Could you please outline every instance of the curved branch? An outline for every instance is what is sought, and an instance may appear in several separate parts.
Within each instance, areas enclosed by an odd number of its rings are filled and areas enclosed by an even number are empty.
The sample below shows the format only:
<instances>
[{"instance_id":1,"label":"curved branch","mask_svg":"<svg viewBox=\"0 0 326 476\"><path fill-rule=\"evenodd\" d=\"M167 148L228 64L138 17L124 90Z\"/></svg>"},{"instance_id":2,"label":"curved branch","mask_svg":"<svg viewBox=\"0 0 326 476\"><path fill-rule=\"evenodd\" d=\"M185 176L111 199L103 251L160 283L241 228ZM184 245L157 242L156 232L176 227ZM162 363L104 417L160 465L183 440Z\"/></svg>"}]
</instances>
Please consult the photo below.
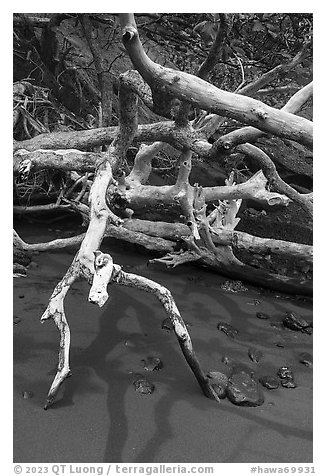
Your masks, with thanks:
<instances>
[{"instance_id":1,"label":"curved branch","mask_svg":"<svg viewBox=\"0 0 326 476\"><path fill-rule=\"evenodd\" d=\"M195 376L205 396L218 401L219 399L217 394L202 370L196 355L193 349L192 343L186 326L177 307L172 295L168 289L149 279L138 275L122 271L120 266L113 264L112 256L95 250L94 275L93 283L89 293L89 301L102 307L108 299L108 295L107 288L110 283L114 283L139 289L152 294L161 302L172 324L173 328L181 349L188 364Z\"/></svg>"},{"instance_id":2,"label":"curved branch","mask_svg":"<svg viewBox=\"0 0 326 476\"><path fill-rule=\"evenodd\" d=\"M69 374L69 356L70 334L64 311L64 299L70 287L78 277L82 276L91 283L94 273L94 252L99 249L105 233L108 220L114 221L115 217L108 207L106 200L106 191L112 180L112 170L117 168L133 138L137 127L137 100L134 94L121 88L120 95L120 125L119 132L106 153L102 155L103 160L98 164L89 196L90 208L89 224L78 252L65 275L58 284L52 294L48 305L41 318L41 322L53 318L60 333L60 348L58 368L56 376L49 391L45 409L52 404L61 384Z\"/></svg>"},{"instance_id":3,"label":"curved branch","mask_svg":"<svg viewBox=\"0 0 326 476\"><path fill-rule=\"evenodd\" d=\"M244 122L266 132L273 133L278 136L294 140L312 148L312 122L304 118L298 117L283 111L277 110L257 100L221 90L201 79L189 74L162 67L149 59L145 53L141 44L135 22L132 14L120 14L123 42L135 67L151 87L164 87L166 91L183 101L189 101L197 107Z\"/></svg>"},{"instance_id":4,"label":"curved branch","mask_svg":"<svg viewBox=\"0 0 326 476\"><path fill-rule=\"evenodd\" d=\"M142 184L147 181L152 169L152 161L156 154L162 150L167 145L162 142L155 142L149 146L142 144L141 145L138 152L135 157L133 167L130 173L126 178L126 184L133 186L137 184Z\"/></svg>"},{"instance_id":5,"label":"curved branch","mask_svg":"<svg viewBox=\"0 0 326 476\"><path fill-rule=\"evenodd\" d=\"M254 159L257 164L259 164L268 180L269 185L273 187L280 193L285 195L297 203L306 210L311 217L313 216L313 207L312 194L303 194L299 193L293 188L281 179L278 173L275 165L268 155L256 146L247 143L237 146L236 150L249 156Z\"/></svg>"},{"instance_id":6,"label":"curved branch","mask_svg":"<svg viewBox=\"0 0 326 476\"><path fill-rule=\"evenodd\" d=\"M210 154L213 157L222 150L229 150L237 145L247 142L253 142L266 134L262 131L254 127L248 126L233 131L219 138L212 146ZM289 113L296 114L310 98L313 93L313 82L310 83L295 93L281 110Z\"/></svg>"}]
</instances>

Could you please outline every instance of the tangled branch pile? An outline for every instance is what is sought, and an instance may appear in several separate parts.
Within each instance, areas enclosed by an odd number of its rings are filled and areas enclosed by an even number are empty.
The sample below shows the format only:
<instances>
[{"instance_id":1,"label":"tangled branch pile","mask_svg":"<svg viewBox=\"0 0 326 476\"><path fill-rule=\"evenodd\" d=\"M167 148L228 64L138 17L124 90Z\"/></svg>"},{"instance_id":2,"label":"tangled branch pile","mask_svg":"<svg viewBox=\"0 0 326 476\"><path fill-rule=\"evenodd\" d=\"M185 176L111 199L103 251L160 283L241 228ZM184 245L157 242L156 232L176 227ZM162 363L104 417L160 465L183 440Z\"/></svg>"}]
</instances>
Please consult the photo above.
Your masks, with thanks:
<instances>
[{"instance_id":1,"label":"tangled branch pile","mask_svg":"<svg viewBox=\"0 0 326 476\"><path fill-rule=\"evenodd\" d=\"M242 201L252 200L264 207L284 207L294 201L308 217L312 217L312 195L307 188L286 182L279 174L279 158L252 144L274 134L286 144L306 152L312 147L312 129L310 120L296 115L312 97L312 82L298 90L279 110L248 96L259 94L289 72L304 67L310 54L311 38L307 34L302 43L286 40L297 53L258 77L251 72L255 62L263 62L264 58L253 59L252 52L239 49L235 32L245 28L245 17L220 14L200 21L194 28L202 62L194 75L163 67L149 59L140 41L135 23L129 20L123 27L123 42L136 70L128 70L119 77L113 71L126 54L121 52L117 18L112 15L62 15L36 17L16 16L16 55L21 63L24 55L34 66L27 76L14 84L14 162L16 213L38 213L56 210L79 215L86 229L91 223L90 200L99 168L108 160L113 173L105 192L105 202L110 214L104 236L131 242L166 255L155 260L170 266L195 261L233 278L238 278L284 291L302 293L311 293L312 247L306 244L263 238L235 230L239 223L238 213ZM142 23L143 31L152 32L145 42L151 54L158 40L153 31L161 31L170 23L183 21L181 16L152 15ZM235 94L221 90L205 80L216 82L231 60L243 79ZM200 163L221 171L218 186L201 186L190 175ZM84 234L33 246L16 240L16 245L28 250L75 246L84 239ZM273 260L289 258L295 260L296 266L284 275L273 272ZM110 147L120 136L123 128L129 131L114 160L109 153ZM260 25L267 26L271 37L271 19L256 18L256 42L262 35ZM153 163L168 177L167 181L153 182ZM75 59L81 42L88 48L90 58ZM194 47L189 28L185 28L184 48ZM285 167L293 173L305 167L300 160ZM107 46L118 49L115 57L109 61L106 55ZM245 67L242 55L249 58L246 71L250 71L249 79L244 78ZM167 51L171 50L171 40L164 39ZM98 33L98 40L94 40L94 27ZM305 269L305 279L299 270Z\"/></svg>"},{"instance_id":2,"label":"tangled branch pile","mask_svg":"<svg viewBox=\"0 0 326 476\"><path fill-rule=\"evenodd\" d=\"M17 17L16 21L25 32L25 42L17 36L19 55L25 54L50 85L51 93L43 86L34 86L30 78L21 79L14 85L14 169L17 199L24 201L14 209L20 213L62 210L79 214L87 232L76 236L33 245L25 243L14 231L14 246L22 251L49 250L71 246L79 248L69 268L54 290L41 320L54 319L61 336L58 370L49 392L45 408L51 405L61 384L70 373L69 362L70 332L64 309L65 296L76 279L83 276L91 285L88 300L102 307L108 298L107 286L112 283L132 286L156 294L170 318L182 351L204 394L209 398L218 399L217 391L204 374L194 353L190 337L170 292L165 288L145 278L124 272L113 261L110 255L100 252L102 240L107 236L131 242L160 253L154 261L172 266L194 261L226 275L283 291L310 294L313 285L308 276L275 273L266 267L266 262L290 257L300 266L312 270L312 247L307 244L264 238L235 230L239 223L238 212L243 200L254 200L269 206L287 207L290 201L295 202L307 216L312 217L312 192L293 187L280 176L272 158L254 143L267 135L275 135L306 150L312 148L312 121L297 114L312 96L312 82L301 88L279 109L250 97L270 83L303 63L310 51L311 38L307 36L300 50L286 61L247 83L244 79L244 69L239 48L236 56L243 78L236 93L220 89L206 79L216 66L220 54L224 57L235 49L236 23L244 20L242 16L215 15L210 23L203 19L197 26L208 46L208 54L199 67L196 75L163 66L150 59L144 50L133 14L120 14L122 41L135 69L121 73L117 81L113 78L100 45L101 38L94 40L93 22L109 25L111 46L118 26L115 16L97 15L62 15L35 18ZM224 176L224 184L206 186L190 181L194 157L199 157L208 164L217 163L223 170L234 152L248 158L250 175L241 177L233 170ZM65 32L61 46L58 37L62 21L74 22L88 46L94 62L98 89L86 81L85 70L71 63L74 40ZM162 157L168 157L168 168L176 171L171 183L156 185L150 182L153 161L162 163ZM255 22L256 34L266 27L271 37L277 33L263 17ZM139 123L140 112L147 108L156 122ZM222 128L225 118L242 125L227 133ZM33 191L39 199L42 191L49 203L30 203ZM114 101L119 102L118 125L111 125L116 108ZM258 266L250 266L250 254L261 258ZM145 210L156 210L155 219L145 219ZM96 106L87 100L86 90L97 99ZM154 15L145 25L162 20L162 15ZM61 81L66 73L70 80L63 85ZM34 22L41 32L38 36L34 33ZM118 82L118 99L113 95ZM44 61L50 51L50 60ZM84 118L78 116L83 110Z\"/></svg>"}]
</instances>

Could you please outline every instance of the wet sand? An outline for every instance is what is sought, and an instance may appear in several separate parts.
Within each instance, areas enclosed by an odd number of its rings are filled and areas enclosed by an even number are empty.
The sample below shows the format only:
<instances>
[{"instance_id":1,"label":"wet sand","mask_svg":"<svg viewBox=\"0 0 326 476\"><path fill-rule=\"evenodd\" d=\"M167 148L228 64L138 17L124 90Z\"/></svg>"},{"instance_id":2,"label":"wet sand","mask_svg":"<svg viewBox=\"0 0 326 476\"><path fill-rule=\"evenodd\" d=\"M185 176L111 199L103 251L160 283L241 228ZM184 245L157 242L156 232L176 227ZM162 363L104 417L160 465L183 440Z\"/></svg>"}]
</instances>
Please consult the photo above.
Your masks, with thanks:
<instances>
[{"instance_id":1,"label":"wet sand","mask_svg":"<svg viewBox=\"0 0 326 476\"><path fill-rule=\"evenodd\" d=\"M187 365L174 335L161 328L162 321L166 316L159 302L143 292L114 285L110 289L110 299L101 310L87 302L89 286L83 281L75 283L66 300L66 313L71 329L71 361L72 377L66 380L55 404L48 411L43 410L47 392L55 374L59 344L59 335L52 321L40 324L39 319L47 304L51 292L70 264L73 254L65 252L38 254L34 260L38 266L29 270L28 277L14 280L14 315L22 319L14 327L14 462L91 463L112 462L135 463L229 463L245 462L274 463L312 463L312 370L299 363L298 355L302 352L312 353L312 336L286 329L271 326L269 321L280 321L286 311L294 310L308 320L312 320L312 305L310 301L289 299L251 287L247 292L231 293L219 288L226 278L189 266L181 266L171 271L157 265L145 266L146 256L115 246L110 249L115 262L125 266L125 270L143 275L164 285L170 289L189 330L196 352L204 370L223 370L222 356L226 355L240 362L257 375L276 374L278 368L285 365L293 369L298 388L264 389L265 403L261 406L252 408L236 406L226 399L218 403L205 398ZM141 395L134 390L131 371L143 373L156 386L153 395ZM150 356L160 357L164 366L160 371L150 372L143 369L142 360ZM239 329L239 336L234 340L216 329L219 321L224 321ZM257 365L248 358L248 348L253 346L263 352L263 358ZM28 241L50 239L44 232L33 233L27 230L22 236ZM256 317L257 311L271 314L271 320L261 320ZM22 392L33 392L33 398L22 398ZM284 348L274 344L283 341Z\"/></svg>"}]
</instances>

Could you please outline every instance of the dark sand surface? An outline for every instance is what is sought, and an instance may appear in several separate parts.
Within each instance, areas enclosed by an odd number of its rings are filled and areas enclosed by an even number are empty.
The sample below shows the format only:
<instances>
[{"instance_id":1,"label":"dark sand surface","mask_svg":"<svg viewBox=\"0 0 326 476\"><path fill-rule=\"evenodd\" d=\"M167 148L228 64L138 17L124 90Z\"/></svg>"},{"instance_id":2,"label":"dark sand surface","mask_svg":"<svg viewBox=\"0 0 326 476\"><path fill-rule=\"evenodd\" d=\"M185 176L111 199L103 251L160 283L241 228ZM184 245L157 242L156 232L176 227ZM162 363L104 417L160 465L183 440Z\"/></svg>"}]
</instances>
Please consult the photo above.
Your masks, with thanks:
<instances>
[{"instance_id":1,"label":"dark sand surface","mask_svg":"<svg viewBox=\"0 0 326 476\"><path fill-rule=\"evenodd\" d=\"M204 397L181 352L174 334L161 329L161 323L166 316L160 304L154 297L133 289L111 286L109 302L101 310L87 302L89 285L83 281L75 283L66 300L66 313L72 331L71 354L72 377L66 381L56 403L47 411L43 410L46 395L55 373L59 343L59 335L52 321L41 325L39 319L57 282L65 272L73 257L71 252L37 254L34 260L39 266L29 270L28 277L14 280L14 315L22 319L14 328L14 462L92 463L111 462L138 463L201 463L272 462L291 463L312 462L312 370L299 363L298 355L302 352L312 353L312 336L271 326L270 321L257 319L256 311L270 313L273 321L280 321L286 311L295 310L308 320L312 319L312 303L305 300L288 299L250 287L248 292L232 293L219 289L225 278L186 265L169 271L157 265L145 266L146 256L115 246L111 250L115 261L131 271L153 279L169 288L173 294L184 320L188 323L195 350L204 370L223 370L222 356L226 355L241 362L259 376L276 373L280 365L292 366L298 387L293 389L264 390L265 402L261 407L249 408L236 406L226 399L218 403ZM144 373L157 387L152 395L139 395L132 384L131 371ZM165 365L161 371L145 372L141 360L149 356L159 356ZM239 338L232 339L216 329L218 321L225 321L239 329ZM21 235L28 241L49 240L45 232L27 230ZM246 352L253 346L263 351L264 357L258 364L251 362ZM21 394L25 391L34 393L32 398L24 399ZM284 342L284 347L276 347L275 342Z\"/></svg>"}]
</instances>

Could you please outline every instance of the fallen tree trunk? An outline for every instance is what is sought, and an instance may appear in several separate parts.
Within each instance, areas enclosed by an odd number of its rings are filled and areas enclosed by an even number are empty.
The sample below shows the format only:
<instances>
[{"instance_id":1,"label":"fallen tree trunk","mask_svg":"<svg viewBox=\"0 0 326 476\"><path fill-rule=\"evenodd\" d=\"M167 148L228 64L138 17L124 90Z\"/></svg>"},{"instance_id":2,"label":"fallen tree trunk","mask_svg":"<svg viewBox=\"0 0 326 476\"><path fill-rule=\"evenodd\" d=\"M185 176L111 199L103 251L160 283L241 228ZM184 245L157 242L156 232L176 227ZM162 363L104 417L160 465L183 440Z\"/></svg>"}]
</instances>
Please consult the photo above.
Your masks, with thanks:
<instances>
[{"instance_id":1,"label":"fallen tree trunk","mask_svg":"<svg viewBox=\"0 0 326 476\"><path fill-rule=\"evenodd\" d=\"M217 231L215 228L212 238L213 243L217 245L231 246L235 250L245 250L254 254L259 253L263 255L276 254L280 256L296 258L310 264L313 264L313 246L281 240L262 238L243 232L221 228ZM156 222L138 219L126 219L123 224L128 230L140 232L155 237L160 237L172 240L179 240L190 235L190 231L187 225L179 223Z\"/></svg>"}]
</instances>

